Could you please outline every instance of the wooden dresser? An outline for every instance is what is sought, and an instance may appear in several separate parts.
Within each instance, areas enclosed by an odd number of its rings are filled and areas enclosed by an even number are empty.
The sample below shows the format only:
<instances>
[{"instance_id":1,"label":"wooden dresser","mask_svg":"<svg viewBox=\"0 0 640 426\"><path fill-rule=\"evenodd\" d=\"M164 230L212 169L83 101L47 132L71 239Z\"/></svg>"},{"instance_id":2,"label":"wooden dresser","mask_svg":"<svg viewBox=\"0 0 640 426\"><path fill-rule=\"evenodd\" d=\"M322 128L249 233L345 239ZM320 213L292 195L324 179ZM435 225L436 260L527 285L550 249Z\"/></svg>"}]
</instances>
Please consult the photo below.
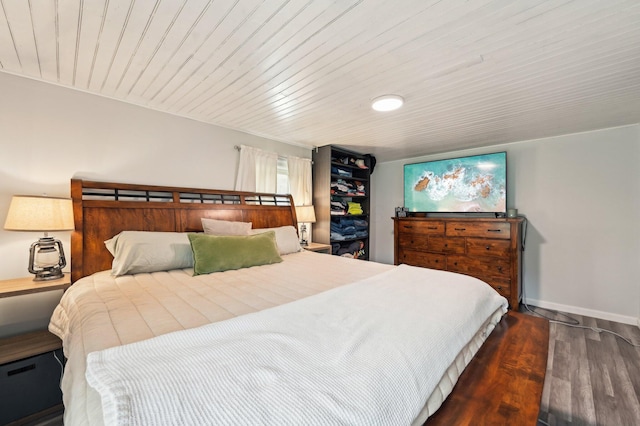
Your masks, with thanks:
<instances>
[{"instance_id":1,"label":"wooden dresser","mask_svg":"<svg viewBox=\"0 0 640 426\"><path fill-rule=\"evenodd\" d=\"M521 298L522 252L522 232L523 218L461 218L408 217L394 219L394 264L406 264L461 273L476 277L488 283L502 295L507 298L512 309L517 309Z\"/></svg>"}]
</instances>

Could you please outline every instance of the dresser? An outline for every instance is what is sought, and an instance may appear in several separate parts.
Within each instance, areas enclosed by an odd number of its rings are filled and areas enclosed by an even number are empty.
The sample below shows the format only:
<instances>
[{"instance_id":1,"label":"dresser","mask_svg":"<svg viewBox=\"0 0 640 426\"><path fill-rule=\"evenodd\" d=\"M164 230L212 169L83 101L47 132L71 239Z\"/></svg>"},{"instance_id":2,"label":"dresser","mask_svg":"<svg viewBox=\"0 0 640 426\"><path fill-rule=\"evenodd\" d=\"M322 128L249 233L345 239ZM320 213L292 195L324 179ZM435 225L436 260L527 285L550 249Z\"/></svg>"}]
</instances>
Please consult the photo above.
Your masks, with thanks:
<instances>
[{"instance_id":1,"label":"dresser","mask_svg":"<svg viewBox=\"0 0 640 426\"><path fill-rule=\"evenodd\" d=\"M508 299L511 309L517 309L521 298L523 218L465 218L408 217L394 219L394 264L405 264L460 273L476 277L486 282Z\"/></svg>"}]
</instances>

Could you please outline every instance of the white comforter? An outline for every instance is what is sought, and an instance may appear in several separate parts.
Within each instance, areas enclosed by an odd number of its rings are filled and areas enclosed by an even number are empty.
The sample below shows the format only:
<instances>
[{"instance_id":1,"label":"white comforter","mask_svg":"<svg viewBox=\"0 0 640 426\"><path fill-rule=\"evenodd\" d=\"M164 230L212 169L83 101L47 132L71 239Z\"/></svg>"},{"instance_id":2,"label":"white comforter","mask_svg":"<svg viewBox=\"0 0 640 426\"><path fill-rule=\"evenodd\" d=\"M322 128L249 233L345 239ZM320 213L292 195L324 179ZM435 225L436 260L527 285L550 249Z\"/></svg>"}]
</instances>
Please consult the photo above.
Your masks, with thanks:
<instances>
[{"instance_id":1,"label":"white comforter","mask_svg":"<svg viewBox=\"0 0 640 426\"><path fill-rule=\"evenodd\" d=\"M364 280L281 306L215 323L89 354L86 379L101 395L105 425L121 425L290 424L400 425L412 423L422 410L426 401L457 356L495 312L506 313L506 300L481 281L460 275L402 265L391 270Z\"/></svg>"}]
</instances>

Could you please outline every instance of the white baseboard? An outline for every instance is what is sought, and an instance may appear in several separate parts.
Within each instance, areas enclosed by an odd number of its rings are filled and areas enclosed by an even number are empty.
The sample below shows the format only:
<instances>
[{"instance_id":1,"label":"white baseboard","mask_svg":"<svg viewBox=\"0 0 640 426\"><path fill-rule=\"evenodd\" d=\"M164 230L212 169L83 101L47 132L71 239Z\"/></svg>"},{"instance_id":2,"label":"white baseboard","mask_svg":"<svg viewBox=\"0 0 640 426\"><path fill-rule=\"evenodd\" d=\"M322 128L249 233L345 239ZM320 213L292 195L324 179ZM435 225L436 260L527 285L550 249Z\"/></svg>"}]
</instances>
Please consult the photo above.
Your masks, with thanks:
<instances>
[{"instance_id":1,"label":"white baseboard","mask_svg":"<svg viewBox=\"0 0 640 426\"><path fill-rule=\"evenodd\" d=\"M631 325L636 325L640 328L640 318L636 318L632 316L628 316L605 312L597 310L588 309L569 305L565 305L549 302L526 298L526 304L536 306L543 308L560 311L566 313L592 317Z\"/></svg>"}]
</instances>

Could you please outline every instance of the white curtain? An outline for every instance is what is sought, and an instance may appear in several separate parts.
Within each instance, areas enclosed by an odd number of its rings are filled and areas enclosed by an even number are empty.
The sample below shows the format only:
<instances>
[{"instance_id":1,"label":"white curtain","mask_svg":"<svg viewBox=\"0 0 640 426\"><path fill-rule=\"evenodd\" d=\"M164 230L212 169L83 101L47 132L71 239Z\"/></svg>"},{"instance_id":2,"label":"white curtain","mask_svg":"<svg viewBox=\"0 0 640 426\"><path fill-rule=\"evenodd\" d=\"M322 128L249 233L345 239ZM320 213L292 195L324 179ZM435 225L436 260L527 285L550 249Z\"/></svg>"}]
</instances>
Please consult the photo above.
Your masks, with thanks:
<instances>
[{"instance_id":1,"label":"white curtain","mask_svg":"<svg viewBox=\"0 0 640 426\"><path fill-rule=\"evenodd\" d=\"M301 206L312 205L312 161L307 158L300 158L291 156L287 158L288 166L288 174L290 190L295 206Z\"/></svg>"},{"instance_id":2,"label":"white curtain","mask_svg":"<svg viewBox=\"0 0 640 426\"><path fill-rule=\"evenodd\" d=\"M278 154L243 145L241 145L239 166L235 189L241 191L275 193L277 185L277 166Z\"/></svg>"}]
</instances>

